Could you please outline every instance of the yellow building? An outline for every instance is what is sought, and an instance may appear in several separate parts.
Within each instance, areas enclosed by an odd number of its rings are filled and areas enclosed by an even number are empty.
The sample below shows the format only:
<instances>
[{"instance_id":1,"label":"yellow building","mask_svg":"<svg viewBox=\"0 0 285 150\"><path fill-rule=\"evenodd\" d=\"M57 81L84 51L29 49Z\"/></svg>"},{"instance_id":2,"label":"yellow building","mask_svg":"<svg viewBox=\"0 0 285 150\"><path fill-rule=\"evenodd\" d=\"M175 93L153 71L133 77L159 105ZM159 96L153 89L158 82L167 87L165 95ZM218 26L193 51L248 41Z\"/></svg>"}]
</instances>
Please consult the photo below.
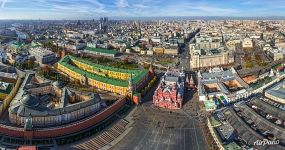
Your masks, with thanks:
<instances>
[{"instance_id":1,"label":"yellow building","mask_svg":"<svg viewBox=\"0 0 285 150\"><path fill-rule=\"evenodd\" d=\"M81 83L98 88L104 90L123 95L127 95L130 88L136 90L142 88L142 87L148 79L148 71L144 69L142 70L134 70L122 69L95 64L86 60L70 56L66 56L59 62L57 68L61 71L69 76L74 79L81 81Z\"/></svg>"},{"instance_id":2,"label":"yellow building","mask_svg":"<svg viewBox=\"0 0 285 150\"><path fill-rule=\"evenodd\" d=\"M153 50L155 54L164 54L164 48L162 47L154 47Z\"/></svg>"}]
</instances>

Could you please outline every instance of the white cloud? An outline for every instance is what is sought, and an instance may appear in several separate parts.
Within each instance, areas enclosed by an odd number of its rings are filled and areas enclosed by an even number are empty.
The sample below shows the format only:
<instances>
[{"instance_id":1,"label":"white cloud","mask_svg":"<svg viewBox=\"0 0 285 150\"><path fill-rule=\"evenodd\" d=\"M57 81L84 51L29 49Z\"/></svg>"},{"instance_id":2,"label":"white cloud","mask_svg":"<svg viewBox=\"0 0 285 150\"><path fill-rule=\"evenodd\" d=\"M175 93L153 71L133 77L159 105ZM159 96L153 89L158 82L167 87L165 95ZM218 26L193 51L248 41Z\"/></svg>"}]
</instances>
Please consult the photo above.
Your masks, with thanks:
<instances>
[{"instance_id":1,"label":"white cloud","mask_svg":"<svg viewBox=\"0 0 285 150\"><path fill-rule=\"evenodd\" d=\"M54 1L46 0L34 0L36 5L41 8L52 11L52 12L66 14L73 14L74 12L78 13L78 15L82 14L87 15L97 15L102 13L106 13L108 11L105 9L105 5L96 0L83 0L76 2L77 3L67 0L52 0Z\"/></svg>"},{"instance_id":2,"label":"white cloud","mask_svg":"<svg viewBox=\"0 0 285 150\"><path fill-rule=\"evenodd\" d=\"M134 4L133 6L137 8L149 8L149 6L142 4Z\"/></svg>"},{"instance_id":3,"label":"white cloud","mask_svg":"<svg viewBox=\"0 0 285 150\"><path fill-rule=\"evenodd\" d=\"M7 0L0 0L0 4L1 8L4 8L6 3L9 1Z\"/></svg>"},{"instance_id":4,"label":"white cloud","mask_svg":"<svg viewBox=\"0 0 285 150\"><path fill-rule=\"evenodd\" d=\"M136 8L142 9L154 7L158 5L161 1L162 0L142 0L137 3L132 5L135 9Z\"/></svg>"},{"instance_id":5,"label":"white cloud","mask_svg":"<svg viewBox=\"0 0 285 150\"><path fill-rule=\"evenodd\" d=\"M242 1L241 4L244 5L248 5L256 8L256 7L260 8L260 7L264 8L268 10L270 9L274 9L285 8L285 1L283 0L244 0L246 1Z\"/></svg>"},{"instance_id":6,"label":"white cloud","mask_svg":"<svg viewBox=\"0 0 285 150\"><path fill-rule=\"evenodd\" d=\"M117 0L115 3L115 5L119 8L125 8L129 6L129 4L127 0Z\"/></svg>"},{"instance_id":7,"label":"white cloud","mask_svg":"<svg viewBox=\"0 0 285 150\"><path fill-rule=\"evenodd\" d=\"M202 5L200 6L196 6L192 9L200 10L199 11L212 13L217 14L225 14L234 13L238 13L239 11L235 9L222 8L210 6L204 5L204 6Z\"/></svg>"},{"instance_id":8,"label":"white cloud","mask_svg":"<svg viewBox=\"0 0 285 150\"><path fill-rule=\"evenodd\" d=\"M216 16L225 15L229 16L240 13L241 12L237 9L229 8L220 7L208 4L209 3L191 3L187 2L189 3L182 3L175 5L170 8L170 10L177 10L177 8L180 8L180 10L184 11L184 15L189 15L191 16L192 14L197 15L197 14L203 16Z\"/></svg>"}]
</instances>

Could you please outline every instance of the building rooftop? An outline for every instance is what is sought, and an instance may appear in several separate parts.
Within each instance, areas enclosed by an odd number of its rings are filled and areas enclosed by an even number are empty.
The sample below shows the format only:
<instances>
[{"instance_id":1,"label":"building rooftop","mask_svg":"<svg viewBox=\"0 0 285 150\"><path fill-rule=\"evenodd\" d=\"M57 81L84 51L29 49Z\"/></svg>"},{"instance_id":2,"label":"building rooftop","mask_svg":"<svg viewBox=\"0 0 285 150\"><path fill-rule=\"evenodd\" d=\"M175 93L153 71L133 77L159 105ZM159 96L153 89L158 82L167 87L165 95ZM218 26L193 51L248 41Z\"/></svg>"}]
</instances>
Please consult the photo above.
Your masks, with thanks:
<instances>
[{"instance_id":1,"label":"building rooftop","mask_svg":"<svg viewBox=\"0 0 285 150\"><path fill-rule=\"evenodd\" d=\"M118 51L110 49L95 48L91 47L87 47L86 46L85 51L92 51L100 53L110 54L114 54L114 55L120 52L118 52Z\"/></svg>"},{"instance_id":2,"label":"building rooftop","mask_svg":"<svg viewBox=\"0 0 285 150\"><path fill-rule=\"evenodd\" d=\"M10 47L14 49L18 49L24 46L25 44L22 42L16 42L10 45Z\"/></svg>"},{"instance_id":3,"label":"building rooftop","mask_svg":"<svg viewBox=\"0 0 285 150\"><path fill-rule=\"evenodd\" d=\"M266 91L267 93L272 95L276 97L278 97L285 100L285 80L281 82L270 88Z\"/></svg>"},{"instance_id":4,"label":"building rooftop","mask_svg":"<svg viewBox=\"0 0 285 150\"><path fill-rule=\"evenodd\" d=\"M233 70L228 69L230 70L224 70L217 68L213 68L212 70L211 68L209 72L204 72L201 74L202 76L203 81L217 80L220 79L228 80L232 80L234 79L234 75L232 71Z\"/></svg>"},{"instance_id":5,"label":"building rooftop","mask_svg":"<svg viewBox=\"0 0 285 150\"><path fill-rule=\"evenodd\" d=\"M224 146L225 150L239 150L242 148L234 142L232 142Z\"/></svg>"},{"instance_id":6,"label":"building rooftop","mask_svg":"<svg viewBox=\"0 0 285 150\"><path fill-rule=\"evenodd\" d=\"M213 68L206 72L198 72L198 88L199 96L203 96L207 95L216 96L214 95L224 94L228 96L228 98L236 97L236 94L244 93L249 90L251 90L251 89L248 84L247 84L241 79L237 73L234 68L229 69L225 70L221 68ZM230 83L234 82L234 84Z\"/></svg>"},{"instance_id":7,"label":"building rooftop","mask_svg":"<svg viewBox=\"0 0 285 150\"><path fill-rule=\"evenodd\" d=\"M204 106L205 104L206 110L208 110L215 109L216 107L215 103L213 102L215 101L209 100L205 101L204 102Z\"/></svg>"},{"instance_id":8,"label":"building rooftop","mask_svg":"<svg viewBox=\"0 0 285 150\"><path fill-rule=\"evenodd\" d=\"M232 139L233 138L235 129L228 123L225 124L218 127L217 126L217 130L220 135L222 140L226 140L227 141Z\"/></svg>"},{"instance_id":9,"label":"building rooftop","mask_svg":"<svg viewBox=\"0 0 285 150\"><path fill-rule=\"evenodd\" d=\"M41 57L54 54L53 52L45 48L37 47L36 48L32 48L28 51L32 53L32 55L43 56Z\"/></svg>"},{"instance_id":10,"label":"building rooftop","mask_svg":"<svg viewBox=\"0 0 285 150\"><path fill-rule=\"evenodd\" d=\"M117 86L127 87L129 84L128 80L122 80L106 77L108 76L104 76L88 72L70 64L70 60L71 61L75 60L89 65L93 67L93 69L98 70L102 69L107 70L111 70L111 71L127 73L132 74L132 82L135 84L139 82L143 77L147 75L148 71L144 69L140 70L137 70L121 69L108 66L105 66L93 63L89 61L71 56L65 56L59 63L62 65L82 75L86 75L89 78L102 82Z\"/></svg>"},{"instance_id":11,"label":"building rooftop","mask_svg":"<svg viewBox=\"0 0 285 150\"><path fill-rule=\"evenodd\" d=\"M0 93L9 94L12 90L14 86L15 85L11 83L7 83L0 81Z\"/></svg>"},{"instance_id":12,"label":"building rooftop","mask_svg":"<svg viewBox=\"0 0 285 150\"><path fill-rule=\"evenodd\" d=\"M210 121L211 125L214 126L220 126L221 124L217 119L216 120L214 116L211 116Z\"/></svg>"},{"instance_id":13,"label":"building rooftop","mask_svg":"<svg viewBox=\"0 0 285 150\"><path fill-rule=\"evenodd\" d=\"M90 93L85 93L79 92L66 88L54 87L58 84L53 84L49 80L45 80L39 77L35 76L35 74L28 74L22 84L17 94L11 103L9 109L9 113L18 114L16 115L24 117L33 116L37 116L41 117L51 115L58 115L75 111L85 107L87 107L93 104L100 103L101 99L98 94ZM39 94L33 89L37 89L40 87L47 89L51 89L51 91L47 93L43 93ZM72 102L71 97L75 96L76 102ZM57 95L55 90L60 90L61 94ZM76 98L77 96L82 98Z\"/></svg>"}]
</instances>

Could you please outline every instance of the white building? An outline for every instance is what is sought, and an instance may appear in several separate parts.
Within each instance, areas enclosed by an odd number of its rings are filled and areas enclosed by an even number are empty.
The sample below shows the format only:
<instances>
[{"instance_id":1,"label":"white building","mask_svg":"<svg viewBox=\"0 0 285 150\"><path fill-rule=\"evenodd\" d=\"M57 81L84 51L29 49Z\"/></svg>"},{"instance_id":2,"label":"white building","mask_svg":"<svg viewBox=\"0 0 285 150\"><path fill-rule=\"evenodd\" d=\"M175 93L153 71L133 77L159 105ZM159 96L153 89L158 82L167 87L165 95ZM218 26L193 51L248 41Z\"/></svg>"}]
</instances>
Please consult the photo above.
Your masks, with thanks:
<instances>
[{"instance_id":1,"label":"white building","mask_svg":"<svg viewBox=\"0 0 285 150\"><path fill-rule=\"evenodd\" d=\"M152 42L157 43L161 43L162 41L161 37L152 37L151 40Z\"/></svg>"},{"instance_id":2,"label":"white building","mask_svg":"<svg viewBox=\"0 0 285 150\"><path fill-rule=\"evenodd\" d=\"M87 47L97 48L97 44L93 42L88 42L87 45Z\"/></svg>"},{"instance_id":3,"label":"white building","mask_svg":"<svg viewBox=\"0 0 285 150\"><path fill-rule=\"evenodd\" d=\"M145 50L141 50L140 53L142 55L146 55L147 51Z\"/></svg>"},{"instance_id":4,"label":"white building","mask_svg":"<svg viewBox=\"0 0 285 150\"><path fill-rule=\"evenodd\" d=\"M153 56L152 55L154 54L153 50L147 50L147 55Z\"/></svg>"},{"instance_id":5,"label":"white building","mask_svg":"<svg viewBox=\"0 0 285 150\"><path fill-rule=\"evenodd\" d=\"M33 48L29 49L29 51L30 55L35 56L35 57L38 63L39 62L41 64L47 64L53 62L56 58L55 52L54 54L52 51L51 51L45 48L37 47L38 48Z\"/></svg>"},{"instance_id":6,"label":"white building","mask_svg":"<svg viewBox=\"0 0 285 150\"><path fill-rule=\"evenodd\" d=\"M142 50L140 48L136 46L137 47L135 47L130 48L136 52L140 52Z\"/></svg>"},{"instance_id":7,"label":"white building","mask_svg":"<svg viewBox=\"0 0 285 150\"><path fill-rule=\"evenodd\" d=\"M253 44L252 39L248 38L246 38L243 40L242 47L245 48L253 48Z\"/></svg>"},{"instance_id":8,"label":"white building","mask_svg":"<svg viewBox=\"0 0 285 150\"><path fill-rule=\"evenodd\" d=\"M239 40L230 40L226 42L226 47L230 50L235 51L236 49L236 45L241 43L241 41Z\"/></svg>"},{"instance_id":9,"label":"white building","mask_svg":"<svg viewBox=\"0 0 285 150\"><path fill-rule=\"evenodd\" d=\"M274 61L281 60L284 58L285 49L270 49L269 51L269 55L272 59L273 58Z\"/></svg>"},{"instance_id":10,"label":"white building","mask_svg":"<svg viewBox=\"0 0 285 150\"><path fill-rule=\"evenodd\" d=\"M273 48L269 45L271 44L267 44L263 47L263 51L268 51Z\"/></svg>"}]
</instances>

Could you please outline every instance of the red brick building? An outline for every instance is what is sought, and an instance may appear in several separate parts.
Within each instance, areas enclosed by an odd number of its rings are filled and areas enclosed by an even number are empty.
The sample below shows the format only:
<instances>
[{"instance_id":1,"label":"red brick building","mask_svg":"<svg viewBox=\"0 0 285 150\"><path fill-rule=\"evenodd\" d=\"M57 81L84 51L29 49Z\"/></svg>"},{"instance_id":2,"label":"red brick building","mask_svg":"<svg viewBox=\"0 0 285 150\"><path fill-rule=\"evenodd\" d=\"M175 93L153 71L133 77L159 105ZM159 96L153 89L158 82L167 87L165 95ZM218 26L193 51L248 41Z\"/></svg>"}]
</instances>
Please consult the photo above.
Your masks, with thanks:
<instances>
[{"instance_id":1,"label":"red brick building","mask_svg":"<svg viewBox=\"0 0 285 150\"><path fill-rule=\"evenodd\" d=\"M170 71L168 68L168 70L162 78L160 83L153 96L153 104L156 106L171 109L182 109L184 90L185 78L185 74L182 67L182 69L180 70L174 70Z\"/></svg>"}]
</instances>

